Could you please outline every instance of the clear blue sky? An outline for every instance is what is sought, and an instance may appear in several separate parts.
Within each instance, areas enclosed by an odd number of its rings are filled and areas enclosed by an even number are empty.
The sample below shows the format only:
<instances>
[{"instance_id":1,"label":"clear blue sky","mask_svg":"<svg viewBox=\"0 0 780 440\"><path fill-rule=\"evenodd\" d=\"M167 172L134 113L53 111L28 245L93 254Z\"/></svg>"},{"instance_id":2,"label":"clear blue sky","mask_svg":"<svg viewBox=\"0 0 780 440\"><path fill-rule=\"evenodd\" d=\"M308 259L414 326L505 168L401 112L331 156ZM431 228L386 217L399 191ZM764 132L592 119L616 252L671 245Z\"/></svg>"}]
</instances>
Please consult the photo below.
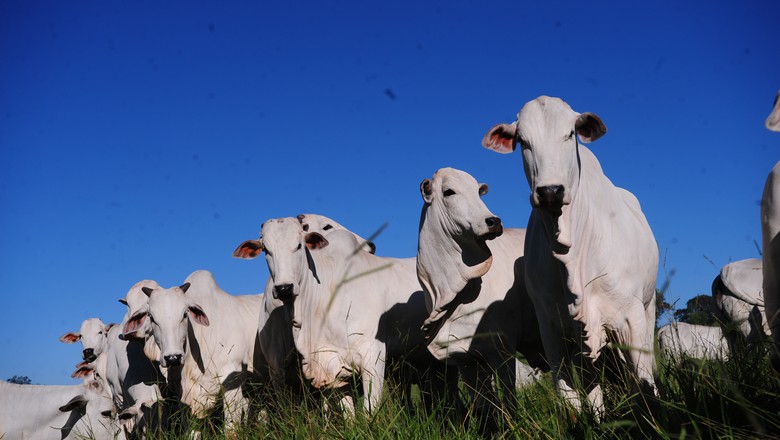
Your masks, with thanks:
<instances>
[{"instance_id":1,"label":"clear blue sky","mask_svg":"<svg viewBox=\"0 0 780 440\"><path fill-rule=\"evenodd\" d=\"M356 2L326 1L313 2L119 2L7 1L0 3L0 277L2 300L0 379L26 374L36 383L68 383L81 349L58 342L58 337L91 316L118 323L125 311L117 301L140 279L153 279L165 286L178 285L195 269L209 269L226 291L237 294L259 293L268 274L264 262L232 259L231 252L242 240L256 238L263 220L305 213L325 214L365 236L387 222L389 226L376 240L379 255L414 256L420 208L419 182L445 165L463 169L491 186L485 203L510 226L525 227L530 210L520 154L501 156L480 147L481 136L496 122L512 122L522 104L542 94L562 97L577 111L598 113L610 129L606 136L590 146L613 182L638 196L659 244L662 265L659 287L673 270L669 295L681 307L693 295L707 293L720 267L729 261L758 256L760 196L767 173L780 156L780 137L762 127L780 83L780 3L775 1L563 2Z\"/></svg>"}]
</instances>

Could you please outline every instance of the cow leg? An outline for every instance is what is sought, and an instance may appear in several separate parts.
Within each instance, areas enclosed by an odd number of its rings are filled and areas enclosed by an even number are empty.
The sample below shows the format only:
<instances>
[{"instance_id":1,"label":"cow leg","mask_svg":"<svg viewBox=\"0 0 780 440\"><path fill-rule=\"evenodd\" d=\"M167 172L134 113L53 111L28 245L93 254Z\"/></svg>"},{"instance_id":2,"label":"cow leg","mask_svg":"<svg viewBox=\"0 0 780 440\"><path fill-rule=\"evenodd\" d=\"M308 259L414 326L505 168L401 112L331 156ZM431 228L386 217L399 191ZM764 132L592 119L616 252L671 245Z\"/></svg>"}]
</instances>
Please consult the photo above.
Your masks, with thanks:
<instances>
[{"instance_id":1,"label":"cow leg","mask_svg":"<svg viewBox=\"0 0 780 440\"><path fill-rule=\"evenodd\" d=\"M651 394L657 397L657 391L654 381L655 362L654 341L655 309L654 303L650 306L640 312L644 315L644 322L634 323L635 325L629 322L626 326L630 334L620 343L628 346L629 354L635 375L636 384L640 392ZM621 338L626 337L620 334ZM638 314L636 316L643 316Z\"/></svg>"},{"instance_id":2,"label":"cow leg","mask_svg":"<svg viewBox=\"0 0 780 440\"><path fill-rule=\"evenodd\" d=\"M564 333L562 319L554 314L551 316L539 312L544 308L537 306L537 311L539 322L540 335L542 339L544 351L549 363L553 377L553 381L558 394L578 412L582 410L582 404L580 396L573 386L572 376L574 373L574 369L572 365L568 365L572 360L568 359L566 343L570 340Z\"/></svg>"},{"instance_id":3,"label":"cow leg","mask_svg":"<svg viewBox=\"0 0 780 440\"><path fill-rule=\"evenodd\" d=\"M248 409L248 400L243 396L241 387L237 387L229 390L225 390L224 397L224 407L225 431L229 433L235 432L237 425L241 423Z\"/></svg>"},{"instance_id":4,"label":"cow leg","mask_svg":"<svg viewBox=\"0 0 780 440\"><path fill-rule=\"evenodd\" d=\"M361 375L364 395L364 399L368 413L370 414L378 409L381 398L384 385L384 362L377 361L377 364L371 372L363 371Z\"/></svg>"}]
</instances>

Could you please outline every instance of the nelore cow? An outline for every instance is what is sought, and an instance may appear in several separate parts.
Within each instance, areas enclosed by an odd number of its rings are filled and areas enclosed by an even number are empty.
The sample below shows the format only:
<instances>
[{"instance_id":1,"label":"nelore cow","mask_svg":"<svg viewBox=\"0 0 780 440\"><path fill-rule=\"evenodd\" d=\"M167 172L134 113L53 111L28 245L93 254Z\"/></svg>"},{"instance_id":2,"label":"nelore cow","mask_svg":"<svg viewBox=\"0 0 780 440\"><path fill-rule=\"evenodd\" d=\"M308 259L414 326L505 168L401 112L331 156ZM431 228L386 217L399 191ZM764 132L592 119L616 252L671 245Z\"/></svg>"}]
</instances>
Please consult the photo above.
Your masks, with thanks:
<instances>
[{"instance_id":1,"label":"nelore cow","mask_svg":"<svg viewBox=\"0 0 780 440\"><path fill-rule=\"evenodd\" d=\"M771 361L774 371L780 376L780 161L774 165L767 178L763 192L761 203L760 216L762 230L763 286L767 318L774 345L774 349L771 355ZM773 109L766 121L766 127L770 130L780 132L780 92L778 92L774 104Z\"/></svg>"},{"instance_id":2,"label":"nelore cow","mask_svg":"<svg viewBox=\"0 0 780 440\"><path fill-rule=\"evenodd\" d=\"M271 277L271 294L284 302L292 311L292 332L295 345L302 358L302 374L312 385L328 392L328 401L336 401L348 413L354 413L354 401L349 392L352 376L360 376L366 399L366 407L369 412L376 410L383 392L386 375L397 367L405 369L405 376L411 380L434 372L440 366L427 351L420 327L427 314L422 293L416 278L414 259L398 259L378 257L362 250L361 243L353 233L345 230L333 230L326 238L318 232L305 232L300 221L292 218L271 219L262 224L261 239L245 241L236 251L237 255L252 259L264 250Z\"/></svg>"},{"instance_id":3,"label":"nelore cow","mask_svg":"<svg viewBox=\"0 0 780 440\"><path fill-rule=\"evenodd\" d=\"M727 360L729 353L729 346L721 327L690 324L683 322L675 322L661 327L658 332L659 351L675 363L680 363L685 357L704 360Z\"/></svg>"},{"instance_id":4,"label":"nelore cow","mask_svg":"<svg viewBox=\"0 0 780 440\"><path fill-rule=\"evenodd\" d=\"M761 259L747 259L737 261L724 265L719 274L713 281L712 288L712 295L724 321L727 330L733 330L739 333L747 343L756 343L770 333L766 318L762 281L763 280L762 269L763 265ZM731 340L735 338L728 336Z\"/></svg>"},{"instance_id":5,"label":"nelore cow","mask_svg":"<svg viewBox=\"0 0 780 440\"><path fill-rule=\"evenodd\" d=\"M651 230L636 197L626 190L617 187L605 176L595 155L580 142L596 141L608 131L601 119L593 113L576 113L562 99L542 96L524 105L514 123L496 125L483 137L483 146L497 152L510 153L520 144L526 177L531 191L530 198L532 209L525 242L526 286L536 309L546 355L554 374L557 389L577 408L581 407L580 397L574 386L576 373L587 391L590 404L600 414L603 410L603 395L594 363L610 340L624 349L638 385L647 391L655 392L654 369L655 286L658 264L658 249Z\"/></svg>"},{"instance_id":6,"label":"nelore cow","mask_svg":"<svg viewBox=\"0 0 780 440\"><path fill-rule=\"evenodd\" d=\"M430 179L423 180L420 186L423 203L418 237L417 276L425 292L429 315L424 324L430 351L438 359L458 366L480 412L498 404L498 396L503 395L505 404L514 405L518 368L528 377L528 368L516 366L516 352L520 351L534 366L544 367L542 342L534 309L524 285L524 252L525 229L503 228L501 220L487 208L481 198L488 190L487 184L480 184L468 173L450 168L442 168ZM529 378L523 376L523 383L527 383Z\"/></svg>"},{"instance_id":7,"label":"nelore cow","mask_svg":"<svg viewBox=\"0 0 780 440\"><path fill-rule=\"evenodd\" d=\"M107 340L108 331L114 324L106 325L100 318L88 318L82 322L79 332L70 332L66 333L59 338L61 342L70 344L81 341L82 347L82 356L83 360L90 363L95 361L99 355L105 351L108 345Z\"/></svg>"},{"instance_id":8,"label":"nelore cow","mask_svg":"<svg viewBox=\"0 0 780 440\"><path fill-rule=\"evenodd\" d=\"M77 385L21 385L0 381L0 439L79 439L112 440L125 438L114 418L114 404L106 387L99 380L89 380Z\"/></svg>"},{"instance_id":9,"label":"nelore cow","mask_svg":"<svg viewBox=\"0 0 780 440\"><path fill-rule=\"evenodd\" d=\"M226 432L234 432L237 424L247 414L248 402L241 389L248 377L254 373L254 356L257 333L257 321L262 305L262 295L231 296L218 287L211 272L200 270L192 273L181 286L164 289L145 287L141 289L148 297L148 303L130 318L124 327L124 333L152 335L159 349L159 356L156 360L167 370L167 383L172 393L188 406L195 417L203 419L216 404L220 395L224 395L223 404Z\"/></svg>"},{"instance_id":10,"label":"nelore cow","mask_svg":"<svg viewBox=\"0 0 780 440\"><path fill-rule=\"evenodd\" d=\"M266 368L274 388L278 395L291 395L295 398L299 398L302 386L299 354L295 348L292 333L292 325L290 313L284 308L284 303L274 290L274 280L270 277L265 284L263 306L260 313L258 327L258 341L261 352L257 356L263 363L256 368ZM365 251L372 253L377 249L373 243L353 233L337 222L325 216L317 214L300 214L296 217L304 232L315 232L325 236L335 231L347 231L352 234ZM232 256L241 259L253 259L262 253L262 240L247 240L237 247Z\"/></svg>"}]
</instances>

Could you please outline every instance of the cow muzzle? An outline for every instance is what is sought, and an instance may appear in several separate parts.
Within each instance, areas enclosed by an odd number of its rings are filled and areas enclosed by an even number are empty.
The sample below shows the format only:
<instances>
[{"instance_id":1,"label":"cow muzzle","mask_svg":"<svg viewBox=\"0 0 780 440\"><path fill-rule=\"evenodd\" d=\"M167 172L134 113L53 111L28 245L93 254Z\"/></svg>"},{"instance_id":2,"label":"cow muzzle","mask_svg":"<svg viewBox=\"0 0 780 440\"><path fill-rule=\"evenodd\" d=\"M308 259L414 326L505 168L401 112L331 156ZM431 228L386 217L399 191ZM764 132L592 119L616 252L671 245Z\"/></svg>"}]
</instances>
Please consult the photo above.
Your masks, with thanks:
<instances>
[{"instance_id":1,"label":"cow muzzle","mask_svg":"<svg viewBox=\"0 0 780 440\"><path fill-rule=\"evenodd\" d=\"M563 206L565 189L562 185L550 185L548 186L543 186L537 187L535 195L536 203L536 207L547 209L559 209Z\"/></svg>"},{"instance_id":2,"label":"cow muzzle","mask_svg":"<svg viewBox=\"0 0 780 440\"><path fill-rule=\"evenodd\" d=\"M274 286L273 290L273 294L274 298L284 301L288 301L293 300L295 296L294 292L294 288L293 284L279 284Z\"/></svg>"},{"instance_id":3,"label":"cow muzzle","mask_svg":"<svg viewBox=\"0 0 780 440\"><path fill-rule=\"evenodd\" d=\"M82 354L83 360L89 363L95 361L97 357L94 353L94 349L90 348L88 348L83 350Z\"/></svg>"},{"instance_id":4,"label":"cow muzzle","mask_svg":"<svg viewBox=\"0 0 780 440\"><path fill-rule=\"evenodd\" d=\"M501 218L494 216L485 219L486 224L488 232L484 234L482 238L489 240L493 239L502 235L503 231L503 227L502 223Z\"/></svg>"},{"instance_id":5,"label":"cow muzzle","mask_svg":"<svg viewBox=\"0 0 780 440\"><path fill-rule=\"evenodd\" d=\"M163 356L163 362L161 363L163 367L173 367L182 365L183 354L171 354Z\"/></svg>"}]
</instances>

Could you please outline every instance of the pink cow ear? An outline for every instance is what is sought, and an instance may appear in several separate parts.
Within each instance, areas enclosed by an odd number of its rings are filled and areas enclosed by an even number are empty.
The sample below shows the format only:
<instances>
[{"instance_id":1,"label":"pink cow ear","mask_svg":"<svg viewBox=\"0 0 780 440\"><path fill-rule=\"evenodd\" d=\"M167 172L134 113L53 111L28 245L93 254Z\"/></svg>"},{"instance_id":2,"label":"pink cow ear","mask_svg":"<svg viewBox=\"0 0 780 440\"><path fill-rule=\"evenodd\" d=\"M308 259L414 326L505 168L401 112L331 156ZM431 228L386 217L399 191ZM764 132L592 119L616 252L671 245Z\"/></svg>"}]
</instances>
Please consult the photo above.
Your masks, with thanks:
<instances>
[{"instance_id":1,"label":"pink cow ear","mask_svg":"<svg viewBox=\"0 0 780 440\"><path fill-rule=\"evenodd\" d=\"M134 313L130 318L123 328L122 332L122 336L125 340L138 339L146 337L141 332L147 318L148 314L145 310Z\"/></svg>"},{"instance_id":2,"label":"pink cow ear","mask_svg":"<svg viewBox=\"0 0 780 440\"><path fill-rule=\"evenodd\" d=\"M587 143L597 140L607 132L607 128L601 119L596 115L590 112L586 112L579 115L575 123L575 129L582 142Z\"/></svg>"},{"instance_id":3,"label":"pink cow ear","mask_svg":"<svg viewBox=\"0 0 780 440\"><path fill-rule=\"evenodd\" d=\"M329 243L325 237L320 234L316 232L312 232L305 235L305 242L308 249L313 250L321 249L327 246Z\"/></svg>"},{"instance_id":4,"label":"pink cow ear","mask_svg":"<svg viewBox=\"0 0 780 440\"><path fill-rule=\"evenodd\" d=\"M483 138L482 143L483 147L504 154L513 152L516 148L517 127L516 124L497 124L491 128Z\"/></svg>"},{"instance_id":5,"label":"pink cow ear","mask_svg":"<svg viewBox=\"0 0 780 440\"><path fill-rule=\"evenodd\" d=\"M210 324L209 320L207 316L200 306L196 305L192 305L188 307L188 311L190 319L201 325L205 326L209 326Z\"/></svg>"},{"instance_id":6,"label":"pink cow ear","mask_svg":"<svg viewBox=\"0 0 780 440\"><path fill-rule=\"evenodd\" d=\"M233 253L232 256L236 258L247 259L251 259L256 257L261 254L263 250L262 239L256 240L249 240L245 241L236 248Z\"/></svg>"},{"instance_id":7,"label":"pink cow ear","mask_svg":"<svg viewBox=\"0 0 780 440\"><path fill-rule=\"evenodd\" d=\"M79 379L83 379L88 377L94 372L94 368L90 365L82 365L77 368L71 375L72 378Z\"/></svg>"},{"instance_id":8,"label":"pink cow ear","mask_svg":"<svg viewBox=\"0 0 780 440\"><path fill-rule=\"evenodd\" d=\"M59 338L60 341L64 343L73 343L78 342L81 338L81 334L77 332L70 332L63 335Z\"/></svg>"}]
</instances>

